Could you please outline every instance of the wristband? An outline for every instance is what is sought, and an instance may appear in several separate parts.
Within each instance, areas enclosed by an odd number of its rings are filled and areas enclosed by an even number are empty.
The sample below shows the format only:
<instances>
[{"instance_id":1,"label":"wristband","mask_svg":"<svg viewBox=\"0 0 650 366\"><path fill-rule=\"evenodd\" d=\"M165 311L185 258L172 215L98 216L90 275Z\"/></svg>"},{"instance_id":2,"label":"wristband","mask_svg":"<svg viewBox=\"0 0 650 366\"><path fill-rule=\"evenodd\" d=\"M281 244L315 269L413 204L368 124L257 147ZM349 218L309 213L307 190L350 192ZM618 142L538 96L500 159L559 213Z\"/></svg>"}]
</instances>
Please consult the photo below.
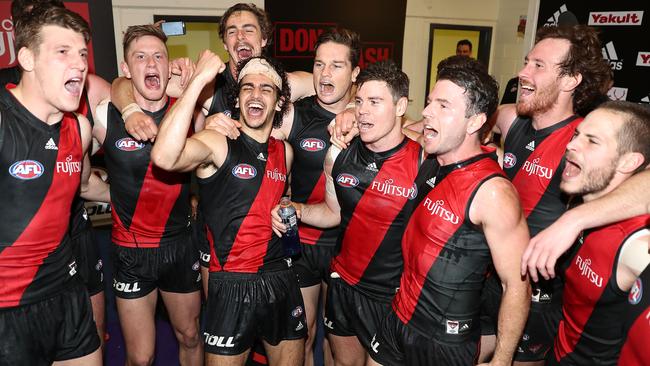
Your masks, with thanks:
<instances>
[{"instance_id":1,"label":"wristband","mask_svg":"<svg viewBox=\"0 0 650 366\"><path fill-rule=\"evenodd\" d=\"M125 107L122 111L122 117L123 121L126 121L128 117L132 114L136 112L139 112L144 113L143 111L137 103L131 103Z\"/></svg>"}]
</instances>

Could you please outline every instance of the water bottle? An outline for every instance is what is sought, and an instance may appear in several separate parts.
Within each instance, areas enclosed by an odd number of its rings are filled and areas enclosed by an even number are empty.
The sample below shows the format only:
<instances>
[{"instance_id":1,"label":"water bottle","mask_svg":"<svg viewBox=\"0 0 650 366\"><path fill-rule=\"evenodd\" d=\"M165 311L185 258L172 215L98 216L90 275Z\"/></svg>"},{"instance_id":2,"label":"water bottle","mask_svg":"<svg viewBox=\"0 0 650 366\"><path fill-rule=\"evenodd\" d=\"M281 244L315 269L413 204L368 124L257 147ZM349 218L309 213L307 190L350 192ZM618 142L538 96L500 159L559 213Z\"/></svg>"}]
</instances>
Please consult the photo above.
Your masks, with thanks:
<instances>
[{"instance_id":1,"label":"water bottle","mask_svg":"<svg viewBox=\"0 0 650 366\"><path fill-rule=\"evenodd\" d=\"M281 238L285 255L290 257L300 253L301 249L298 231L298 223L296 211L289 198L285 196L281 198L280 202L279 215L282 221L287 226L287 230Z\"/></svg>"}]
</instances>

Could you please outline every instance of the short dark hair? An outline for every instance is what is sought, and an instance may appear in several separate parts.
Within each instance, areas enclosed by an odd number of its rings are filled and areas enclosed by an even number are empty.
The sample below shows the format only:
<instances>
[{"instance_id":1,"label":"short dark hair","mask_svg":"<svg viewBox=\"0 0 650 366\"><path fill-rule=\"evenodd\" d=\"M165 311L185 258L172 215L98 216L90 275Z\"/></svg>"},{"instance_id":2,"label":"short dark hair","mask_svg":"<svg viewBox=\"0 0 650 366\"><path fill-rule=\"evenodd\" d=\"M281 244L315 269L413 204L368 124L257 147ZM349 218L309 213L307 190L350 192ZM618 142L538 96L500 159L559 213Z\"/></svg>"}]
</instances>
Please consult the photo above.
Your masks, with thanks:
<instances>
[{"instance_id":1,"label":"short dark hair","mask_svg":"<svg viewBox=\"0 0 650 366\"><path fill-rule=\"evenodd\" d=\"M382 81L386 83L390 91L393 98L393 102L396 103L400 98L404 97L408 98L409 90L409 78L396 64L392 59L382 61L371 64L360 72L356 80L359 89L365 82L372 81Z\"/></svg>"},{"instance_id":2,"label":"short dark hair","mask_svg":"<svg viewBox=\"0 0 650 366\"><path fill-rule=\"evenodd\" d=\"M35 7L28 16L19 17L15 24L15 46L17 51L24 47L31 49L35 52L38 52L38 48L42 42L41 29L46 26L51 25L57 26L69 29L81 34L87 44L90 39L90 29L88 24L80 15L65 8L57 7Z\"/></svg>"},{"instance_id":3,"label":"short dark hair","mask_svg":"<svg viewBox=\"0 0 650 366\"><path fill-rule=\"evenodd\" d=\"M583 25L576 25L572 26L549 26L540 28L537 32L536 43L546 39L563 39L569 41L570 47L564 59L559 63L560 76L569 75L569 76L582 75L582 81L575 89L573 95L574 112L588 110L597 104L597 100L608 91L611 85L612 75L611 67L602 55L601 44L596 29Z\"/></svg>"},{"instance_id":4,"label":"short dark hair","mask_svg":"<svg viewBox=\"0 0 650 366\"><path fill-rule=\"evenodd\" d=\"M291 99L291 91L289 83L288 84L287 74L283 66L279 61L269 57L262 55L240 61L237 66L237 71L236 75L240 75L240 73L247 63L254 59L261 59L266 61L279 75L282 81L282 89L275 87L280 105L280 111L276 111L274 116L273 125L274 128L280 128L282 124L283 118L289 107ZM239 95L242 83L238 82L237 88L232 88L228 99L231 110L235 110L236 101Z\"/></svg>"},{"instance_id":5,"label":"short dark hair","mask_svg":"<svg viewBox=\"0 0 650 366\"><path fill-rule=\"evenodd\" d=\"M11 13L14 23L20 18L27 15L30 15L34 7L57 7L64 8L65 6L61 0L14 0L11 4Z\"/></svg>"},{"instance_id":6,"label":"short dark hair","mask_svg":"<svg viewBox=\"0 0 650 366\"><path fill-rule=\"evenodd\" d=\"M270 45L272 38L273 26L267 13L267 12L252 3L239 3L228 8L222 16L219 23L219 35L223 42L224 39L226 24L230 16L237 12L246 11L252 13L256 17L260 27L260 31L262 35L262 39L266 40L266 48Z\"/></svg>"},{"instance_id":7,"label":"short dark hair","mask_svg":"<svg viewBox=\"0 0 650 366\"><path fill-rule=\"evenodd\" d=\"M129 26L126 31L123 37L123 50L125 61L128 54L128 50L132 42L142 37L147 36L152 36L157 38L166 44L167 38L166 34L162 31L160 27L150 24L145 25L139 25Z\"/></svg>"},{"instance_id":8,"label":"short dark hair","mask_svg":"<svg viewBox=\"0 0 650 366\"><path fill-rule=\"evenodd\" d=\"M337 27L335 28L331 28L320 34L314 46L314 53L318 49L320 45L331 42L347 46L349 50L349 58L352 68L358 66L361 53L361 43L359 34L346 28Z\"/></svg>"},{"instance_id":9,"label":"short dark hair","mask_svg":"<svg viewBox=\"0 0 650 366\"><path fill-rule=\"evenodd\" d=\"M468 118L474 115L485 114L487 118L487 122L481 127L480 134L481 139L487 136L493 127L490 123L491 117L496 110L498 105L498 91L499 87L497 82L493 77L489 75L486 67L481 63L474 59L466 57L454 55L443 60L438 64L437 76L437 80L447 80L452 82L465 90L466 105L465 117Z\"/></svg>"},{"instance_id":10,"label":"short dark hair","mask_svg":"<svg viewBox=\"0 0 650 366\"><path fill-rule=\"evenodd\" d=\"M458 41L456 47L457 49L459 46L466 45L467 45L471 51L473 47L471 41L468 40L468 39L465 39Z\"/></svg>"},{"instance_id":11,"label":"short dark hair","mask_svg":"<svg viewBox=\"0 0 650 366\"><path fill-rule=\"evenodd\" d=\"M597 109L606 110L622 117L623 124L618 132L617 139L617 152L620 155L630 152L637 152L642 154L644 158L644 164L637 169L635 173L645 169L650 161L650 108L635 103L623 101L609 101L600 105Z\"/></svg>"}]
</instances>

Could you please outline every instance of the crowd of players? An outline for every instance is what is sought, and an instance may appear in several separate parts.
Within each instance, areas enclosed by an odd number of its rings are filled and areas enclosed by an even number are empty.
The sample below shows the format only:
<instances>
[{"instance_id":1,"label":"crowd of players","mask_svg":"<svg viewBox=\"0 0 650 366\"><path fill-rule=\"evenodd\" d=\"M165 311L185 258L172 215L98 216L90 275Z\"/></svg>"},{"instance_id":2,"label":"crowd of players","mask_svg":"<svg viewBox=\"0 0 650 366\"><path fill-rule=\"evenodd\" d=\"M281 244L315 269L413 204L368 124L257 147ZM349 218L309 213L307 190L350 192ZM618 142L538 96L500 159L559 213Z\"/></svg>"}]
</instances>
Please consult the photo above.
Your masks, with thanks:
<instances>
[{"instance_id":1,"label":"crowd of players","mask_svg":"<svg viewBox=\"0 0 650 366\"><path fill-rule=\"evenodd\" d=\"M315 331L321 323L326 331L325 363L339 365L555 365L648 365L650 357L644 346L650 331L650 226L647 165L650 160L650 112L643 106L625 102L601 102L613 78L594 29L584 26L541 28L520 72L517 104L498 106L498 85L480 62L455 55L438 64L437 80L427 99L422 121L404 123L409 91L409 77L389 60L359 70L360 37L353 31L336 27L321 34L315 46L313 73L286 72L277 61L262 55L273 30L265 12L252 4L235 4L221 17L220 34L230 58L226 63L207 49L196 60L168 60L165 34L155 25L130 26L123 37L123 75L111 85L88 72L89 24L57 0L12 2L18 66L0 72L0 183L3 207L0 217L0 365L101 365L104 334L103 274L82 199L112 203L113 282L129 365L150 365L154 359L156 302L162 297L179 344L181 365L244 365L259 343L271 365L312 365ZM300 220L301 255L286 257L280 239L286 228L276 211L282 195L290 195ZM102 147L111 186L89 171L94 140ZM192 173L196 175L199 212L190 226ZM503 136L502 153L489 142L493 131ZM199 325L202 301L206 315Z\"/></svg>"}]
</instances>

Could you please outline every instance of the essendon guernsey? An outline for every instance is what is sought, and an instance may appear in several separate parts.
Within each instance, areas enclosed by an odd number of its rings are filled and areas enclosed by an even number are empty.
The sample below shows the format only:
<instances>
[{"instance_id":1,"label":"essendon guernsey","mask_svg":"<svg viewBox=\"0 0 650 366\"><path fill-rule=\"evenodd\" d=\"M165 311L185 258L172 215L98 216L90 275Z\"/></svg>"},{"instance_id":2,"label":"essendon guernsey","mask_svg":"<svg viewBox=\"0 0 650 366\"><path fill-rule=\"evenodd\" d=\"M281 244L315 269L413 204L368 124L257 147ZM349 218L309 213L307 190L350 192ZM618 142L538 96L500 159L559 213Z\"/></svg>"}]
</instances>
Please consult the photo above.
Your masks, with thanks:
<instances>
[{"instance_id":1,"label":"essendon guernsey","mask_svg":"<svg viewBox=\"0 0 650 366\"><path fill-rule=\"evenodd\" d=\"M619 365L639 366L650 365L650 350L648 350L648 340L650 337L650 264L636 280L628 296L628 304L625 310L626 317L625 328L627 333L627 337L620 353Z\"/></svg>"},{"instance_id":2,"label":"essendon guernsey","mask_svg":"<svg viewBox=\"0 0 650 366\"><path fill-rule=\"evenodd\" d=\"M189 232L189 193L190 173L168 172L152 164L150 158L152 143L135 141L126 131L121 115L114 105L110 104L108 110L107 130L104 145L106 167L109 173L113 228L112 226L112 241L118 245L130 247L157 247L173 240L180 234ZM146 112L159 124L173 100L160 110L152 113Z\"/></svg>"},{"instance_id":3,"label":"essendon guernsey","mask_svg":"<svg viewBox=\"0 0 650 366\"><path fill-rule=\"evenodd\" d=\"M68 228L72 201L79 189L83 155L79 123L73 115L67 113L59 124L49 125L38 119L20 104L6 89L2 88L0 92L0 185L2 209L0 213L0 307L11 307L35 302L53 295L67 286L67 281L77 272L69 243Z\"/></svg>"},{"instance_id":4,"label":"essendon guernsey","mask_svg":"<svg viewBox=\"0 0 650 366\"><path fill-rule=\"evenodd\" d=\"M283 142L270 137L267 143L260 143L243 133L237 140L228 140L228 154L223 164L216 173L209 177L199 180L201 203L205 221L209 229L208 238L211 245L210 272L220 271L255 273L284 260L283 249L279 238L272 232L270 211L279 201L286 189L287 177L285 146Z\"/></svg>"},{"instance_id":5,"label":"essendon guernsey","mask_svg":"<svg viewBox=\"0 0 650 366\"><path fill-rule=\"evenodd\" d=\"M331 270L339 274L343 280L367 295L385 299L391 299L399 285L399 280L402 270L402 253L400 245L409 210L409 202L417 197L415 182L422 152L420 145L407 138L393 149L380 153L373 152L366 148L360 138L355 138L348 149L342 151L336 159L332 171L337 198L341 208L340 234L338 242L340 253L332 259Z\"/></svg>"},{"instance_id":6,"label":"essendon guernsey","mask_svg":"<svg viewBox=\"0 0 650 366\"><path fill-rule=\"evenodd\" d=\"M628 294L618 287L616 273L622 244L636 232L648 227L650 216L640 216L587 232L582 243L578 242L574 255L565 272L565 285L562 305L563 315L554 346L555 360L561 364L574 365L586 365L598 360L598 364L614 365L621 349L625 336L622 320L627 309Z\"/></svg>"},{"instance_id":7,"label":"essendon guernsey","mask_svg":"<svg viewBox=\"0 0 650 366\"><path fill-rule=\"evenodd\" d=\"M294 154L291 177L291 197L294 202L313 204L323 202L325 198L325 178L323 170L324 159L331 144L327 126L335 118L335 114L326 110L317 103L316 97L312 96L299 101L294 104L294 116L292 128L288 141L292 146ZM302 244L334 246L338 235L338 228L322 230L299 222L299 234Z\"/></svg>"},{"instance_id":8,"label":"essendon guernsey","mask_svg":"<svg viewBox=\"0 0 650 366\"><path fill-rule=\"evenodd\" d=\"M399 290L393 301L393 308L401 321L425 336L434 336L451 341L459 341L478 336L478 321L480 309L480 297L488 268L492 262L489 248L482 230L469 220L469 211L473 198L480 186L491 178L504 176L492 152L488 152L458 163L440 166L435 159L427 159L418 176L418 192L417 204L408 222L402 241L404 268Z\"/></svg>"}]
</instances>

